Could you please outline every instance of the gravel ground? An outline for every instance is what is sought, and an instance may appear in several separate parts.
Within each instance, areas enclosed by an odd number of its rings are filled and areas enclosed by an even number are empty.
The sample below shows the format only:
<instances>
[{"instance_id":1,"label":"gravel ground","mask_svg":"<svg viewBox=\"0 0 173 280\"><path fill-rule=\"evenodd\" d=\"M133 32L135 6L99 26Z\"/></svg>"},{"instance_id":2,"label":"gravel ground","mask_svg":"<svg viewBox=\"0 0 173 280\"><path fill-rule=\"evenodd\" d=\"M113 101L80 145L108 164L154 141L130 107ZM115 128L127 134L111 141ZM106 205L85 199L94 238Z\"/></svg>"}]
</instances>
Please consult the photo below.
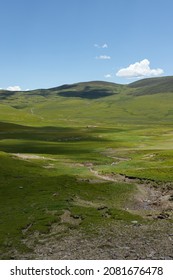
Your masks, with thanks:
<instances>
[{"instance_id":1,"label":"gravel ground","mask_svg":"<svg viewBox=\"0 0 173 280\"><path fill-rule=\"evenodd\" d=\"M145 224L132 223L127 225L122 222L116 222L107 229L99 228L97 234L93 234L92 236L88 236L80 231L75 230L71 230L62 237L57 237L55 231L63 232L64 229L62 225L57 227L48 235L41 235L37 234L24 241L33 249L32 253L21 255L15 254L13 255L15 259L30 259L53 260L61 259L74 260L82 260L86 259L91 260L99 260L103 259L107 260L126 259L148 259L173 260L173 223L167 220L157 220L153 222ZM35 240L37 239L37 246Z\"/></svg>"}]
</instances>

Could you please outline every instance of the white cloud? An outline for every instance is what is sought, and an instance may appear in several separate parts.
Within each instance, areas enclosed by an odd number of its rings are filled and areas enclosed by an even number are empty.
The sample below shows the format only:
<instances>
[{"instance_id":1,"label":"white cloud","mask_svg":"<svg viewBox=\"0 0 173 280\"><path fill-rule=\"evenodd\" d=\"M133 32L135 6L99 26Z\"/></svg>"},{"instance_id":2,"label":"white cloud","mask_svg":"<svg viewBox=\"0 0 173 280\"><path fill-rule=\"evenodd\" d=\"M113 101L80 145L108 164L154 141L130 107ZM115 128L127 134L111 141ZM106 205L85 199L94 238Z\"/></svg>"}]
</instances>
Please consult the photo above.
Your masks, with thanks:
<instances>
[{"instance_id":1,"label":"white cloud","mask_svg":"<svg viewBox=\"0 0 173 280\"><path fill-rule=\"evenodd\" d=\"M104 45L94 44L94 47L99 48L104 48L102 49L107 48L108 48L108 44L106 43L102 44Z\"/></svg>"},{"instance_id":2,"label":"white cloud","mask_svg":"<svg viewBox=\"0 0 173 280\"><path fill-rule=\"evenodd\" d=\"M106 78L111 78L113 76L111 74L107 74L103 76Z\"/></svg>"},{"instance_id":3,"label":"white cloud","mask_svg":"<svg viewBox=\"0 0 173 280\"><path fill-rule=\"evenodd\" d=\"M9 86L7 89L7 90L12 91L21 91L21 90L20 86Z\"/></svg>"},{"instance_id":4,"label":"white cloud","mask_svg":"<svg viewBox=\"0 0 173 280\"><path fill-rule=\"evenodd\" d=\"M102 45L102 48L108 48L108 45L106 43Z\"/></svg>"},{"instance_id":5,"label":"white cloud","mask_svg":"<svg viewBox=\"0 0 173 280\"><path fill-rule=\"evenodd\" d=\"M101 56L97 56L96 59L103 60L110 60L112 58L110 56L104 55L99 55Z\"/></svg>"},{"instance_id":6,"label":"white cloud","mask_svg":"<svg viewBox=\"0 0 173 280\"><path fill-rule=\"evenodd\" d=\"M123 68L119 70L116 74L116 76L120 77L131 78L136 77L153 76L157 76L163 74L164 72L163 70L159 68L155 69L151 69L150 66L150 61L147 59L145 59L143 60L130 65L126 68Z\"/></svg>"}]
</instances>

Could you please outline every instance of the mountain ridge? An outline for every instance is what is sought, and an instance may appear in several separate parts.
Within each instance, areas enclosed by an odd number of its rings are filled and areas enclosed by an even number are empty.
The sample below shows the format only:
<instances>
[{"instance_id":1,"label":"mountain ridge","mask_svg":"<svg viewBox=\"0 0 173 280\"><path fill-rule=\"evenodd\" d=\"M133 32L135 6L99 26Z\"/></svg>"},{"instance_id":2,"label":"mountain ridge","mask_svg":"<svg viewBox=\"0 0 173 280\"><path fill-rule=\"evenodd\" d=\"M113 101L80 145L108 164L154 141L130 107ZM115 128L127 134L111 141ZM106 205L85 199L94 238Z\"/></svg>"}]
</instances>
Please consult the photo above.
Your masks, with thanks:
<instances>
[{"instance_id":1,"label":"mountain ridge","mask_svg":"<svg viewBox=\"0 0 173 280\"><path fill-rule=\"evenodd\" d=\"M173 76L164 76L166 77L153 78L143 79L132 83L128 85L128 87L133 89L134 91L133 95L147 95L152 94L173 92Z\"/></svg>"},{"instance_id":2,"label":"mountain ridge","mask_svg":"<svg viewBox=\"0 0 173 280\"><path fill-rule=\"evenodd\" d=\"M113 91L117 89L129 89L134 95L140 94L139 89L141 92L141 94L149 94L164 92L173 92L173 76L165 76L163 77L147 78L143 79L127 84L120 84L112 82L102 81L91 81L81 82L70 84L64 84L56 87L46 88L40 88L32 90L22 91L13 91L2 89L0 91L0 95L7 94L7 92L10 97L16 93L24 93L28 94L29 93L33 94L34 93L42 95L43 94L44 96L47 91L47 93L54 92L66 92L70 89L70 94L75 91L79 91L81 93L78 95L73 97L81 97L82 92L84 93L92 91L93 89L96 90L105 90L110 93L111 89ZM67 98L67 95L63 95L66 96ZM72 97L74 96L69 96Z\"/></svg>"}]
</instances>

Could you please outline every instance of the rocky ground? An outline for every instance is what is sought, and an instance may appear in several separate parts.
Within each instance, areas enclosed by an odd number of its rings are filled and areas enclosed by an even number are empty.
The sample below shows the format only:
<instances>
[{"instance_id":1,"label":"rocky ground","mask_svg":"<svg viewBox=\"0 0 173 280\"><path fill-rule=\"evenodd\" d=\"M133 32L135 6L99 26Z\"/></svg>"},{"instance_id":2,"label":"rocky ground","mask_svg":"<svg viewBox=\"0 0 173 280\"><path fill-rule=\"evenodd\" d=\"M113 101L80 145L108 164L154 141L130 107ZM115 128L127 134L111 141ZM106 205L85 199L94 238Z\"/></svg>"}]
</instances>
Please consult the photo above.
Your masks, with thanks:
<instances>
[{"instance_id":1,"label":"rocky ground","mask_svg":"<svg viewBox=\"0 0 173 280\"><path fill-rule=\"evenodd\" d=\"M132 183L136 185L137 191L124 208L125 210L135 214L138 214L144 218L144 222L140 223L134 220L128 223L121 221L115 221L110 223L106 228L98 227L93 234L88 235L81 230L77 229L80 221L72 218L68 210L65 210L61 218L61 223L52 225L49 234L40 234L37 232L32 236L26 235L23 241L31 250L31 252L22 254L14 251L9 253L15 259L65 259L74 260L80 259L97 260L105 259L110 260L115 259L150 259L173 260L173 183L156 182L149 180L134 178L130 178L124 175L116 174L103 175L98 173L90 163L87 167L95 176L96 180L105 180L110 181ZM70 229L67 224L75 226ZM82 200L77 203L84 203Z\"/></svg>"},{"instance_id":2,"label":"rocky ground","mask_svg":"<svg viewBox=\"0 0 173 280\"><path fill-rule=\"evenodd\" d=\"M69 211L65 211L61 218L61 223L53 225L49 234L47 235L37 233L33 236L24 239L24 243L32 249L32 253L20 255L14 253L14 258L25 259L99 259L147 259L154 259L173 260L173 216L172 185L169 183L165 184L161 183L156 184L151 181L128 178L121 175L115 177L112 175L111 180L124 180L131 183L135 183L138 189L134 197L132 197L125 209L133 213L138 214L144 217L145 222L141 224L135 220L128 223L121 221L116 221L112 223L106 228L97 228L94 234L87 235L83 232L76 229L67 229L66 223L77 225L78 220L72 218Z\"/></svg>"},{"instance_id":3,"label":"rocky ground","mask_svg":"<svg viewBox=\"0 0 173 280\"><path fill-rule=\"evenodd\" d=\"M96 260L103 259L111 260L116 259L150 259L173 260L173 224L169 221L160 219L154 222L145 224L139 224L134 221L130 224L125 224L122 222L117 222L108 229L99 228L97 234L93 234L92 236L88 236L83 233L76 230L72 230L67 234L60 238L58 238L52 233L63 231L63 226L54 227L49 235L41 235L37 234L26 241L29 247L33 249L32 253L22 255L14 254L14 258L25 259L47 259L51 260L58 259L70 259L68 260L87 259L89 260L94 259ZM35 240L39 241L36 245Z\"/></svg>"}]
</instances>

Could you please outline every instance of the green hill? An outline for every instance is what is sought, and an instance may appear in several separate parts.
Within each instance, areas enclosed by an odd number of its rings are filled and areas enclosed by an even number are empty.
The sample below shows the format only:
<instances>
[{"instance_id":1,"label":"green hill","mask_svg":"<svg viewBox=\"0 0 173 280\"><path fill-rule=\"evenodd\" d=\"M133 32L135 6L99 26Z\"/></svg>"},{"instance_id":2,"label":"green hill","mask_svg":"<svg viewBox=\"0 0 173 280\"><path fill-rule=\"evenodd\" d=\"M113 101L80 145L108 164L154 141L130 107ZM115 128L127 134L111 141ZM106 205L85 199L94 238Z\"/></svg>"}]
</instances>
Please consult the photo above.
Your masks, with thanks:
<instances>
[{"instance_id":1,"label":"green hill","mask_svg":"<svg viewBox=\"0 0 173 280\"><path fill-rule=\"evenodd\" d=\"M167 256L171 255L171 243L164 243L164 235L168 236L167 228L172 225L173 217L173 88L173 77L165 77L141 80L127 85L122 85L98 81L79 83L47 89L41 89L30 91L17 91L13 92L0 90L0 211L1 215L0 228L0 258L40 259L39 251L52 246L52 250L65 240L73 240L74 236L80 240L98 235L104 231L110 238L110 233L120 232L122 242L126 241L128 236L134 236L139 225L139 231L144 230L140 242L149 241L152 245L157 231L162 232L160 246L168 252ZM157 253L157 259L163 256L158 248ZM145 252L141 251L140 259L144 257ZM50 258L49 254L43 257ZM160 224L157 219L162 219ZM145 243L142 248L147 248Z\"/></svg>"},{"instance_id":2,"label":"green hill","mask_svg":"<svg viewBox=\"0 0 173 280\"><path fill-rule=\"evenodd\" d=\"M152 78L151 78L140 80L136 82L130 84L129 87L134 89L134 91L132 94L136 95L141 94L141 95L148 94L164 93L173 92L173 77L171 76L168 77Z\"/></svg>"},{"instance_id":3,"label":"green hill","mask_svg":"<svg viewBox=\"0 0 173 280\"><path fill-rule=\"evenodd\" d=\"M4 121L14 121L20 124L43 125L63 125L68 126L72 124L74 125L93 124L97 125L100 123L110 124L121 123L132 123L136 124L165 122L166 123L172 122L173 110L172 111L173 93L173 77L164 77L160 78L153 78L141 80L127 85L121 85L112 83L95 81L62 86L54 88L33 90L34 91L18 92L0 91L0 97L1 103L0 118Z\"/></svg>"}]
</instances>

